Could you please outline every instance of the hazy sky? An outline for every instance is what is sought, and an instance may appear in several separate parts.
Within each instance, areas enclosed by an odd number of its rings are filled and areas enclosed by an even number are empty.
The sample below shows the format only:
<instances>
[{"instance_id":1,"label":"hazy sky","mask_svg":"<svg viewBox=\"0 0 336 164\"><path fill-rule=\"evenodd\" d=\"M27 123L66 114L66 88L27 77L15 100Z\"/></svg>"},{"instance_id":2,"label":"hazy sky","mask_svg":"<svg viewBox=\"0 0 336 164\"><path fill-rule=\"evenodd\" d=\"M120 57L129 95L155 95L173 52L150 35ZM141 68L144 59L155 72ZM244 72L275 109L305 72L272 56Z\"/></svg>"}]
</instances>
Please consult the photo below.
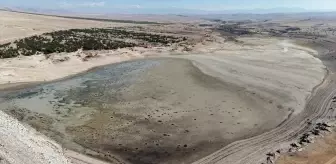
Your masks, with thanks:
<instances>
[{"instance_id":1,"label":"hazy sky","mask_svg":"<svg viewBox=\"0 0 336 164\"><path fill-rule=\"evenodd\" d=\"M59 9L76 10L80 9L84 11L86 10L95 11L113 9L139 9L168 8L177 8L206 10L210 11L219 10L251 9L260 8L280 8L284 7L295 8L302 8L310 10L336 10L336 0L0 0L0 5L5 6L15 6L30 7L52 9Z\"/></svg>"}]
</instances>

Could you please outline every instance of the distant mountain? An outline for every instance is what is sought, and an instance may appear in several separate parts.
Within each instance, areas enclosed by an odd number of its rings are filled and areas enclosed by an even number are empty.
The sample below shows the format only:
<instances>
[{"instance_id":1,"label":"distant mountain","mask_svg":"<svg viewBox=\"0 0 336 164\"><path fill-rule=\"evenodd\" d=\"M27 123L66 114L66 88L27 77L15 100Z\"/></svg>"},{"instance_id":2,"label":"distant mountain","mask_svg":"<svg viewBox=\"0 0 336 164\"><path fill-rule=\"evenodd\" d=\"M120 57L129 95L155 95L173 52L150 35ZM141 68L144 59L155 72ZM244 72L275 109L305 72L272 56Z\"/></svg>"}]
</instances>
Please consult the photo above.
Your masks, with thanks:
<instances>
[{"instance_id":1,"label":"distant mountain","mask_svg":"<svg viewBox=\"0 0 336 164\"><path fill-rule=\"evenodd\" d=\"M129 8L115 8L111 7L91 8L74 8L66 10L58 7L59 8L47 9L49 8L27 7L16 6L14 7L1 7L9 10L20 11L37 13L52 14L69 14L73 13L84 14L138 14L169 14L192 15L221 14L239 14L243 13L250 14L255 14L278 13L295 13L307 12L309 11L301 8L285 8L253 9L248 9L226 10L206 10L196 9L174 8L175 7L167 8L143 8L139 7Z\"/></svg>"},{"instance_id":2,"label":"distant mountain","mask_svg":"<svg viewBox=\"0 0 336 164\"><path fill-rule=\"evenodd\" d=\"M240 9L234 10L207 10L195 9L173 8L136 8L128 9L126 8L122 9L116 8L114 9L102 9L99 11L95 11L95 9L87 10L87 12L96 13L119 13L136 14L171 14L190 15L194 15L219 14L239 14L243 13L250 14L258 14L277 13L296 13L307 12L309 11L302 8L282 8L260 9L252 9L244 10ZM77 11L75 12L79 12L81 11Z\"/></svg>"},{"instance_id":3,"label":"distant mountain","mask_svg":"<svg viewBox=\"0 0 336 164\"><path fill-rule=\"evenodd\" d=\"M237 14L243 17L253 17L259 14L272 14L272 17L283 14L293 13L298 14L298 13L321 12L325 11L316 11L308 10L301 8L273 8L265 9L261 8L257 9L248 9L226 10L210 10L212 11L197 9L172 8L143 8L139 7L129 8L112 8L108 7L94 8L73 8L65 10L66 9L58 8L52 9L32 7L0 7L0 8L11 11L17 11L33 13L37 13L55 15L101 15L99 16L106 15L127 14L132 15L136 14L141 15L145 14L160 15L176 15L184 17L189 16L200 16L204 17L213 16L217 16L215 15L222 16L224 15L229 16L234 16Z\"/></svg>"},{"instance_id":4,"label":"distant mountain","mask_svg":"<svg viewBox=\"0 0 336 164\"><path fill-rule=\"evenodd\" d=\"M267 9L259 8L257 9L240 10L231 10L223 11L224 15L225 13L228 14L243 13L248 14L260 14L277 13L297 13L308 12L308 10L301 8L271 8Z\"/></svg>"}]
</instances>

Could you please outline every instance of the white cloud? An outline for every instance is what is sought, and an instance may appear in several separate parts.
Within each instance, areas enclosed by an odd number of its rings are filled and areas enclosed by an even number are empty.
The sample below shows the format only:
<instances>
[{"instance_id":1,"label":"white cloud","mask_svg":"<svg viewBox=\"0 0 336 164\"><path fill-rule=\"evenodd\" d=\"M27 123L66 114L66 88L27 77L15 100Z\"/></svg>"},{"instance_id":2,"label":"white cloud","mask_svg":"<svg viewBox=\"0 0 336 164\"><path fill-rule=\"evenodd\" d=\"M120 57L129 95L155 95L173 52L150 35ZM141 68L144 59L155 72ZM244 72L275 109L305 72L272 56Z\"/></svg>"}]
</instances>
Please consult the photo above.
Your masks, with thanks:
<instances>
[{"instance_id":1,"label":"white cloud","mask_svg":"<svg viewBox=\"0 0 336 164\"><path fill-rule=\"evenodd\" d=\"M86 3L79 4L79 6L88 7L101 7L105 6L105 2L84 2Z\"/></svg>"},{"instance_id":2,"label":"white cloud","mask_svg":"<svg viewBox=\"0 0 336 164\"><path fill-rule=\"evenodd\" d=\"M132 8L138 8L138 9L143 7L139 6L141 5L133 5L129 7Z\"/></svg>"},{"instance_id":3,"label":"white cloud","mask_svg":"<svg viewBox=\"0 0 336 164\"><path fill-rule=\"evenodd\" d=\"M64 2L61 2L59 6L62 8L71 8L86 7L103 7L105 6L105 2L104 1L98 2L85 2L76 4L67 2L66 1L62 1Z\"/></svg>"}]
</instances>

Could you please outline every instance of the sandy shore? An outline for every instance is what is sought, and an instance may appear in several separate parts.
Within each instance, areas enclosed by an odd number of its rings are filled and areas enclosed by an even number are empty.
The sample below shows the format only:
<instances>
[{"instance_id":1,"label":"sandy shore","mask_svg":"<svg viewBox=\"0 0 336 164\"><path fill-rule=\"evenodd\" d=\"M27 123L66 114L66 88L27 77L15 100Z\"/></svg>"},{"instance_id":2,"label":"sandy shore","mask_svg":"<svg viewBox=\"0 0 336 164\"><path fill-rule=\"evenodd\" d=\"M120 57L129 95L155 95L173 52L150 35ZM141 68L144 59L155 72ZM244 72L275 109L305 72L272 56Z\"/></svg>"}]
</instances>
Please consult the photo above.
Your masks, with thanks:
<instances>
[{"instance_id":1,"label":"sandy shore","mask_svg":"<svg viewBox=\"0 0 336 164\"><path fill-rule=\"evenodd\" d=\"M38 55L25 57L21 57L13 59L3 59L0 63L1 77L0 84L6 84L22 82L49 81L62 78L67 76L72 75L83 72L87 70L95 67L113 63L120 62L132 59L142 58L146 55L142 55L137 51L132 51L128 49L123 49L123 50L99 52L99 56L88 61L84 61L86 54L80 51L72 53L64 54L56 54L48 59L43 55ZM65 58L69 61L63 62L58 61L63 59Z\"/></svg>"},{"instance_id":2,"label":"sandy shore","mask_svg":"<svg viewBox=\"0 0 336 164\"><path fill-rule=\"evenodd\" d=\"M303 110L307 100L312 90L316 85L320 84L326 74L326 68L319 59L312 56L313 55L318 56L318 52L314 50L296 45L288 40L284 40L260 38L239 38L243 43L242 45L236 44L225 43L218 49L211 46L204 49L214 49L211 54L206 53L194 55L187 55L182 57L193 61L205 72L213 76L218 77L224 81L239 85L256 94L267 99L267 101L281 109L287 109L297 114ZM272 110L272 106L267 110Z\"/></svg>"},{"instance_id":3,"label":"sandy shore","mask_svg":"<svg viewBox=\"0 0 336 164\"><path fill-rule=\"evenodd\" d=\"M0 111L0 124L1 138L0 136L1 146L0 151L1 163L17 164L21 164L23 163L27 164L48 163L55 163L59 164L64 163L64 164L69 163L68 159L64 155L62 147L53 141L40 134L30 127L22 124L17 120L6 114Z\"/></svg>"}]
</instances>

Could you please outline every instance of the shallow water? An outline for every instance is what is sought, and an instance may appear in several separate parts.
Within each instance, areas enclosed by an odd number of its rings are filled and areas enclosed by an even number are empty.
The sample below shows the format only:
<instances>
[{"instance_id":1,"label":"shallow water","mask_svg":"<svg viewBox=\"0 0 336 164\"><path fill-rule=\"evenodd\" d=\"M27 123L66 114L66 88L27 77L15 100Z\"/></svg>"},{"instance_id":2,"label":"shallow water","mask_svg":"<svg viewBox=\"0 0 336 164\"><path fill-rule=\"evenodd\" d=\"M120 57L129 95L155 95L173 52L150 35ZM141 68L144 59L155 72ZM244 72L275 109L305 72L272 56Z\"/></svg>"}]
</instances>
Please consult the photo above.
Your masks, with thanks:
<instances>
[{"instance_id":1,"label":"shallow water","mask_svg":"<svg viewBox=\"0 0 336 164\"><path fill-rule=\"evenodd\" d=\"M127 87L137 80L137 76L141 75L145 70L161 63L159 61L151 60L139 60L118 64L113 64L105 66L71 78L59 81L27 88L7 93L1 96L2 103L0 103L0 108L8 114L12 115L21 121L27 123L39 131L61 143L67 145L72 144L74 145L69 147L81 148L81 146L74 144L71 140L72 136L66 132L68 126L79 126L91 119L92 114L103 108L108 110L112 109L106 104L112 104L117 101L120 101L117 92Z\"/></svg>"},{"instance_id":2,"label":"shallow water","mask_svg":"<svg viewBox=\"0 0 336 164\"><path fill-rule=\"evenodd\" d=\"M82 75L52 83L39 85L31 88L24 89L3 95L2 94L2 99L6 101L0 105L1 108L26 108L31 111L51 115L56 114L58 109L61 107L72 108L82 106L104 106L104 103L118 101L118 97L116 96L116 92L128 86L137 79L137 75L141 74L147 69L159 64L159 61L151 60L139 60L137 61L126 62L122 64L113 64L99 68Z\"/></svg>"}]
</instances>

